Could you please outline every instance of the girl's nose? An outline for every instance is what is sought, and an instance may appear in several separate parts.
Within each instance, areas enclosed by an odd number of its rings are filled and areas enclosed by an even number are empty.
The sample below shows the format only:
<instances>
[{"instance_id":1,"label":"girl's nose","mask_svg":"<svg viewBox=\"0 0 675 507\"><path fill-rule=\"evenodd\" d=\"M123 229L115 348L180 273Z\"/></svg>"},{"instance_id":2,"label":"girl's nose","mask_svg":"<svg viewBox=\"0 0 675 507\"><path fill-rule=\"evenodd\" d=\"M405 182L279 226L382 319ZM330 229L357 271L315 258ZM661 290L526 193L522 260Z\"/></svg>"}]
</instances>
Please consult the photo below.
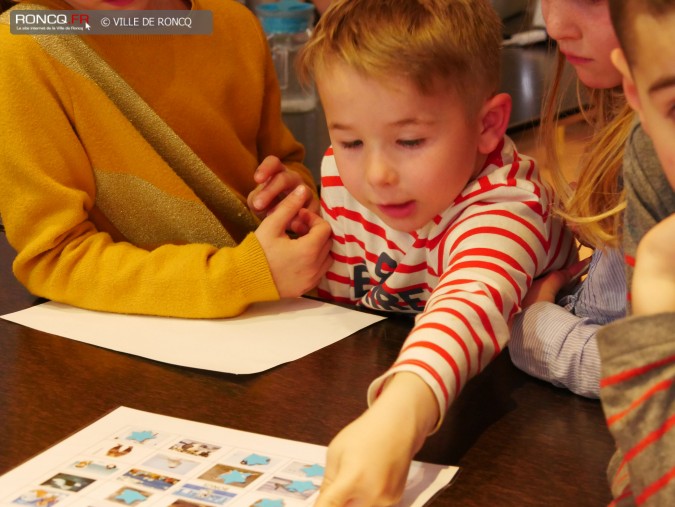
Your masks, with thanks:
<instances>
[{"instance_id":1,"label":"girl's nose","mask_svg":"<svg viewBox=\"0 0 675 507\"><path fill-rule=\"evenodd\" d=\"M546 26L546 30L550 37L557 41L568 39L577 39L581 37L581 33L578 23L580 20L576 11L573 7L572 2L565 0L542 0L542 12Z\"/></svg>"}]
</instances>

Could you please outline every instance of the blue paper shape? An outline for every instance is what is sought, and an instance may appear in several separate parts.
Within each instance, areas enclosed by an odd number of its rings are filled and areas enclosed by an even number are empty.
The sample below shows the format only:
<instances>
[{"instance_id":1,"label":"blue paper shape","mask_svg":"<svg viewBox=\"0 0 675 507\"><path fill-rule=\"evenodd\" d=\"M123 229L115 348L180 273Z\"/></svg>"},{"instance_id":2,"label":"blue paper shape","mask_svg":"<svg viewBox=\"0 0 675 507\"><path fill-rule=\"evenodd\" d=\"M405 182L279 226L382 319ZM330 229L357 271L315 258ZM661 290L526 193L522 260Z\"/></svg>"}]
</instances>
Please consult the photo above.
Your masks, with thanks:
<instances>
[{"instance_id":1,"label":"blue paper shape","mask_svg":"<svg viewBox=\"0 0 675 507\"><path fill-rule=\"evenodd\" d=\"M124 502L128 505L132 504L139 501L144 501L148 498L137 491L129 489L125 489L122 493L115 498L116 500L120 500Z\"/></svg>"},{"instance_id":2,"label":"blue paper shape","mask_svg":"<svg viewBox=\"0 0 675 507\"><path fill-rule=\"evenodd\" d=\"M222 474L218 477L226 484L239 483L245 483L247 478L253 474L247 473L243 473L237 470L233 470L227 473Z\"/></svg>"},{"instance_id":3,"label":"blue paper shape","mask_svg":"<svg viewBox=\"0 0 675 507\"><path fill-rule=\"evenodd\" d=\"M127 438L129 440L134 440L140 442L138 443L143 443L144 441L149 440L155 438L155 435L150 431L147 430L143 431L135 431L130 434Z\"/></svg>"},{"instance_id":4,"label":"blue paper shape","mask_svg":"<svg viewBox=\"0 0 675 507\"><path fill-rule=\"evenodd\" d=\"M255 454L251 454L242 460L242 464L253 466L256 465L266 465L270 463L270 458L268 457L257 454L253 453Z\"/></svg>"},{"instance_id":5,"label":"blue paper shape","mask_svg":"<svg viewBox=\"0 0 675 507\"><path fill-rule=\"evenodd\" d=\"M284 505L283 501L280 499L262 499L254 503L254 507L283 507Z\"/></svg>"},{"instance_id":6,"label":"blue paper shape","mask_svg":"<svg viewBox=\"0 0 675 507\"><path fill-rule=\"evenodd\" d=\"M307 477L323 476L325 470L323 466L317 464L313 464L313 465L304 466L302 470L305 474Z\"/></svg>"},{"instance_id":7,"label":"blue paper shape","mask_svg":"<svg viewBox=\"0 0 675 507\"><path fill-rule=\"evenodd\" d=\"M293 481L285 488L290 492L294 492L303 493L310 490L315 490L316 486L310 481Z\"/></svg>"}]
</instances>

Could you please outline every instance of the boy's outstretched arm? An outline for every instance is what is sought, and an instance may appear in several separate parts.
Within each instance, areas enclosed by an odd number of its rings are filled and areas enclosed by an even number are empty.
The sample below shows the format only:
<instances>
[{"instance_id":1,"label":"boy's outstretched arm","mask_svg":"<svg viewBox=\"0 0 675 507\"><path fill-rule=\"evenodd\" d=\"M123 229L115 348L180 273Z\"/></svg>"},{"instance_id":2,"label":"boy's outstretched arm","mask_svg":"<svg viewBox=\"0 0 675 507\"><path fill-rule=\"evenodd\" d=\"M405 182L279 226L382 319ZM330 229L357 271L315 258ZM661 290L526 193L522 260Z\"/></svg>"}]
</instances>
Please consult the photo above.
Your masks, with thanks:
<instances>
[{"instance_id":1,"label":"boy's outstretched arm","mask_svg":"<svg viewBox=\"0 0 675 507\"><path fill-rule=\"evenodd\" d=\"M315 507L365 507L391 505L397 503L402 496L412 458L422 446L427 436L434 428L439 418L439 410L436 398L432 391L417 374L401 371L389 380L382 392L367 411L341 431L329 445L324 481Z\"/></svg>"},{"instance_id":2,"label":"boy's outstretched arm","mask_svg":"<svg viewBox=\"0 0 675 507\"><path fill-rule=\"evenodd\" d=\"M281 201L277 207L262 221L255 234L266 256L274 282L281 297L298 297L314 288L330 266L331 229L328 223L314 213L304 208L311 193L307 187L300 185ZM286 232L293 220L301 220L306 230L305 235L293 240Z\"/></svg>"}]
</instances>

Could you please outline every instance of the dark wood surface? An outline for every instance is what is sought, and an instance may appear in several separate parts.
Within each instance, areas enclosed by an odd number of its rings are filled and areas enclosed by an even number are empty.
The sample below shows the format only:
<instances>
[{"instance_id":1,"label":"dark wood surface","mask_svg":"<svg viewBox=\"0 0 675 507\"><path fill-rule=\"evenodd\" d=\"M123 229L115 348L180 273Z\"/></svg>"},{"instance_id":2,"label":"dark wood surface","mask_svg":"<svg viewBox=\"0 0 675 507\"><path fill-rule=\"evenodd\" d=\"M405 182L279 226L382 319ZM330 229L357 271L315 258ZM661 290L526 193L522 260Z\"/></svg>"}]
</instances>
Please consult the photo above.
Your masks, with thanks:
<instances>
[{"instance_id":1,"label":"dark wood surface","mask_svg":"<svg viewBox=\"0 0 675 507\"><path fill-rule=\"evenodd\" d=\"M106 350L37 331L0 319L0 474L7 471L121 405L143 410L326 446L334 435L364 410L367 384L392 363L411 325L410 317L395 316L297 361L254 375L236 376L174 366ZM454 484L432 502L439 506L550 506L599 507L607 504L610 498L604 471L614 448L598 401L584 399L527 376L513 366L506 351L468 385L450 411L442 428L428 440L417 459L463 467ZM13 253L0 233L0 312L4 314L25 308L37 302L14 280L9 266Z\"/></svg>"}]
</instances>

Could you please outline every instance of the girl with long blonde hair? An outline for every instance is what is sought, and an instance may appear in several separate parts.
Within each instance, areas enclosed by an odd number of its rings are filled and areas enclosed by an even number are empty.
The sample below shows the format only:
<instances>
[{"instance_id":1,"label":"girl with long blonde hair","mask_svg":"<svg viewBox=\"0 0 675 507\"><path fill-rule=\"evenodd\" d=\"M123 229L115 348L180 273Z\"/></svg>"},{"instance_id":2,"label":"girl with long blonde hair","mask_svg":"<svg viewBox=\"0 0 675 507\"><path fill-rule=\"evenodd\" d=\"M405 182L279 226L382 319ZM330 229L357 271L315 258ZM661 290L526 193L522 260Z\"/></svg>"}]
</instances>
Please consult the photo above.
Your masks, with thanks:
<instances>
[{"instance_id":1,"label":"girl with long blonde hair","mask_svg":"<svg viewBox=\"0 0 675 507\"><path fill-rule=\"evenodd\" d=\"M618 43L610 18L607 0L542 0L542 11L549 36L556 41L557 67L542 113L541 136L546 155L545 164L550 172L558 200L555 212L562 216L582 244L594 249L591 257L567 270L554 273L534 283L523 303L524 309L514 320L509 348L513 362L527 373L584 396L597 398L599 394L600 363L595 335L601 326L625 315L626 290L621 240L622 215L625 204L621 175L624 147L633 117L622 91L620 74L611 63L610 54ZM563 69L566 63L571 64L576 73L581 114L591 133L571 182L561 167L558 130ZM569 293L562 294L561 289L568 289L571 280L588 265L588 276Z\"/></svg>"}]
</instances>

